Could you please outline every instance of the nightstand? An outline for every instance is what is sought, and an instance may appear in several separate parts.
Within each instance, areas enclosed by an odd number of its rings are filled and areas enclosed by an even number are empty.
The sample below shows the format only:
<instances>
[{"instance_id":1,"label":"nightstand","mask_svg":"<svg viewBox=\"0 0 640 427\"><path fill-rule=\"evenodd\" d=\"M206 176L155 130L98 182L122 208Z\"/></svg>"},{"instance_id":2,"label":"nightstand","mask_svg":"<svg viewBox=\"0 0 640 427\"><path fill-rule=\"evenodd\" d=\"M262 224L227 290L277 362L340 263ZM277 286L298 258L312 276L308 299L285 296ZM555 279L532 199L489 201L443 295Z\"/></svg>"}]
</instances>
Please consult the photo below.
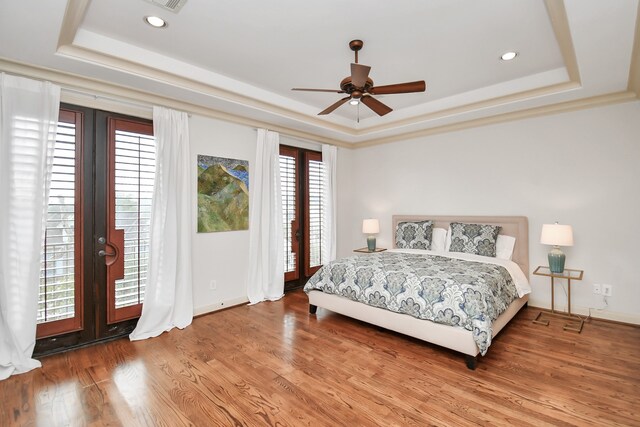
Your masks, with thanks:
<instances>
[{"instance_id":1,"label":"nightstand","mask_svg":"<svg viewBox=\"0 0 640 427\"><path fill-rule=\"evenodd\" d=\"M375 248L375 250L373 251L369 251L368 248L365 247L365 248L354 249L353 252L362 253L376 253L383 252L387 250L386 248Z\"/></svg>"},{"instance_id":2,"label":"nightstand","mask_svg":"<svg viewBox=\"0 0 640 427\"><path fill-rule=\"evenodd\" d=\"M535 275L550 277L551 293L551 313L545 313L558 317L570 320L575 322L579 322L579 325L573 324L566 324L562 329L580 333L584 323L584 319L571 313L571 280L582 280L584 270L566 269L561 273L552 273L548 266L538 266L533 273ZM555 312L554 303L554 290L555 286L554 279L567 279L567 308L568 312L566 314L561 312ZM549 320L541 320L542 315L546 314L541 311L533 321L533 323L549 326Z\"/></svg>"}]
</instances>

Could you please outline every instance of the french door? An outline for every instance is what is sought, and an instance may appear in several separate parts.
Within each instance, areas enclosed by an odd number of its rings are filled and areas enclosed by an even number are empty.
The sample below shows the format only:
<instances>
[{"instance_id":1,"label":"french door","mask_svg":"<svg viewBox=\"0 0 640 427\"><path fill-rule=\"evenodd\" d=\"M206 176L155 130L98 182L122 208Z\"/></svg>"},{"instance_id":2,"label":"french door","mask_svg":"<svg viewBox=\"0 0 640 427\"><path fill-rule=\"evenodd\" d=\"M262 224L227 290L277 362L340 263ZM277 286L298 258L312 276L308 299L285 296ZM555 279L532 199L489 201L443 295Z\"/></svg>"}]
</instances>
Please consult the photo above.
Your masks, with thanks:
<instances>
[{"instance_id":1,"label":"french door","mask_svg":"<svg viewBox=\"0 0 640 427\"><path fill-rule=\"evenodd\" d=\"M283 215L284 236L284 252L285 290L290 290L304 285L309 278L323 265L325 256L323 245L324 197L324 167L321 153L288 146L280 146L280 167Z\"/></svg>"},{"instance_id":2,"label":"french door","mask_svg":"<svg viewBox=\"0 0 640 427\"><path fill-rule=\"evenodd\" d=\"M36 354L44 354L95 341L122 335L132 330L140 314L146 281L152 189L155 172L155 148L151 122L80 107L62 105L60 112L41 263Z\"/></svg>"}]
</instances>

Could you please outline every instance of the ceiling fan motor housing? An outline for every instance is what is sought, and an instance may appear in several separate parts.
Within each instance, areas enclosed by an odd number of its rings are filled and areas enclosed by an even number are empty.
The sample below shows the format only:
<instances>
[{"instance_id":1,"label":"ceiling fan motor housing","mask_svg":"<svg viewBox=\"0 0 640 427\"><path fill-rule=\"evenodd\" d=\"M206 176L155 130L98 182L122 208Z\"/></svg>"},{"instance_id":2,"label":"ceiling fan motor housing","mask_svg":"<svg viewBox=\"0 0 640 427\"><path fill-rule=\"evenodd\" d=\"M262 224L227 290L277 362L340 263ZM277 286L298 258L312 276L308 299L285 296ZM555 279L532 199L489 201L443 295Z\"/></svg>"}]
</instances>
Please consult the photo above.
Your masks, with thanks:
<instances>
[{"instance_id":1,"label":"ceiling fan motor housing","mask_svg":"<svg viewBox=\"0 0 640 427\"><path fill-rule=\"evenodd\" d=\"M351 76L348 76L341 81L340 86L341 90L350 95L354 98L360 98L363 93L367 93L372 86L373 88L373 80L368 77L365 84L361 89L353 85ZM354 92L359 92L359 96Z\"/></svg>"}]
</instances>

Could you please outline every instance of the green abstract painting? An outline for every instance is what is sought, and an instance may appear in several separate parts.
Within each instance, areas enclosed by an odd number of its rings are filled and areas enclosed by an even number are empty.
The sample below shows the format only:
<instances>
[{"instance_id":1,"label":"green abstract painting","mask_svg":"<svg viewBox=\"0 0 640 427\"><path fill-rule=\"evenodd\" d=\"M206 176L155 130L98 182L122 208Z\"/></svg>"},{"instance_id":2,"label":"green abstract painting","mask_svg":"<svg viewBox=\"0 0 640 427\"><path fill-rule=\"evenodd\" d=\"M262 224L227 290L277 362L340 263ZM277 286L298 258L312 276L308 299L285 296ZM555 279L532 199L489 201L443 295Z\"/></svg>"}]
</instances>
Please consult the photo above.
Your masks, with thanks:
<instances>
[{"instance_id":1,"label":"green abstract painting","mask_svg":"<svg viewBox=\"0 0 640 427\"><path fill-rule=\"evenodd\" d=\"M198 232L213 232L243 230L247 230L249 222L249 180L248 161L215 157L203 155L198 155Z\"/></svg>"}]
</instances>

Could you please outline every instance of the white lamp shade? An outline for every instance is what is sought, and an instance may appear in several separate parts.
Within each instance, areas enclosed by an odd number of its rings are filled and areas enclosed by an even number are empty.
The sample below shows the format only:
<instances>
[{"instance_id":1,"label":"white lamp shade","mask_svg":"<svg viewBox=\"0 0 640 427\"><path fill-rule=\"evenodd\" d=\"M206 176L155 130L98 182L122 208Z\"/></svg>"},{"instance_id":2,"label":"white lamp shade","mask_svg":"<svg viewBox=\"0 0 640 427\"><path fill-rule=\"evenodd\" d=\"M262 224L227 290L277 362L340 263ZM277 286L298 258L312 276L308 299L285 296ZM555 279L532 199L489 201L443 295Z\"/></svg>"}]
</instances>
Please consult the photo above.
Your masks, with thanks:
<instances>
[{"instance_id":1,"label":"white lamp shade","mask_svg":"<svg viewBox=\"0 0 640 427\"><path fill-rule=\"evenodd\" d=\"M379 233L379 221L376 219L364 219L363 222L362 228L362 232L366 234L375 234Z\"/></svg>"},{"instance_id":2,"label":"white lamp shade","mask_svg":"<svg viewBox=\"0 0 640 427\"><path fill-rule=\"evenodd\" d=\"M555 223L557 224L544 224L542 228L540 243L542 244L558 246L573 246L573 238L572 227L569 225L564 225Z\"/></svg>"}]
</instances>

